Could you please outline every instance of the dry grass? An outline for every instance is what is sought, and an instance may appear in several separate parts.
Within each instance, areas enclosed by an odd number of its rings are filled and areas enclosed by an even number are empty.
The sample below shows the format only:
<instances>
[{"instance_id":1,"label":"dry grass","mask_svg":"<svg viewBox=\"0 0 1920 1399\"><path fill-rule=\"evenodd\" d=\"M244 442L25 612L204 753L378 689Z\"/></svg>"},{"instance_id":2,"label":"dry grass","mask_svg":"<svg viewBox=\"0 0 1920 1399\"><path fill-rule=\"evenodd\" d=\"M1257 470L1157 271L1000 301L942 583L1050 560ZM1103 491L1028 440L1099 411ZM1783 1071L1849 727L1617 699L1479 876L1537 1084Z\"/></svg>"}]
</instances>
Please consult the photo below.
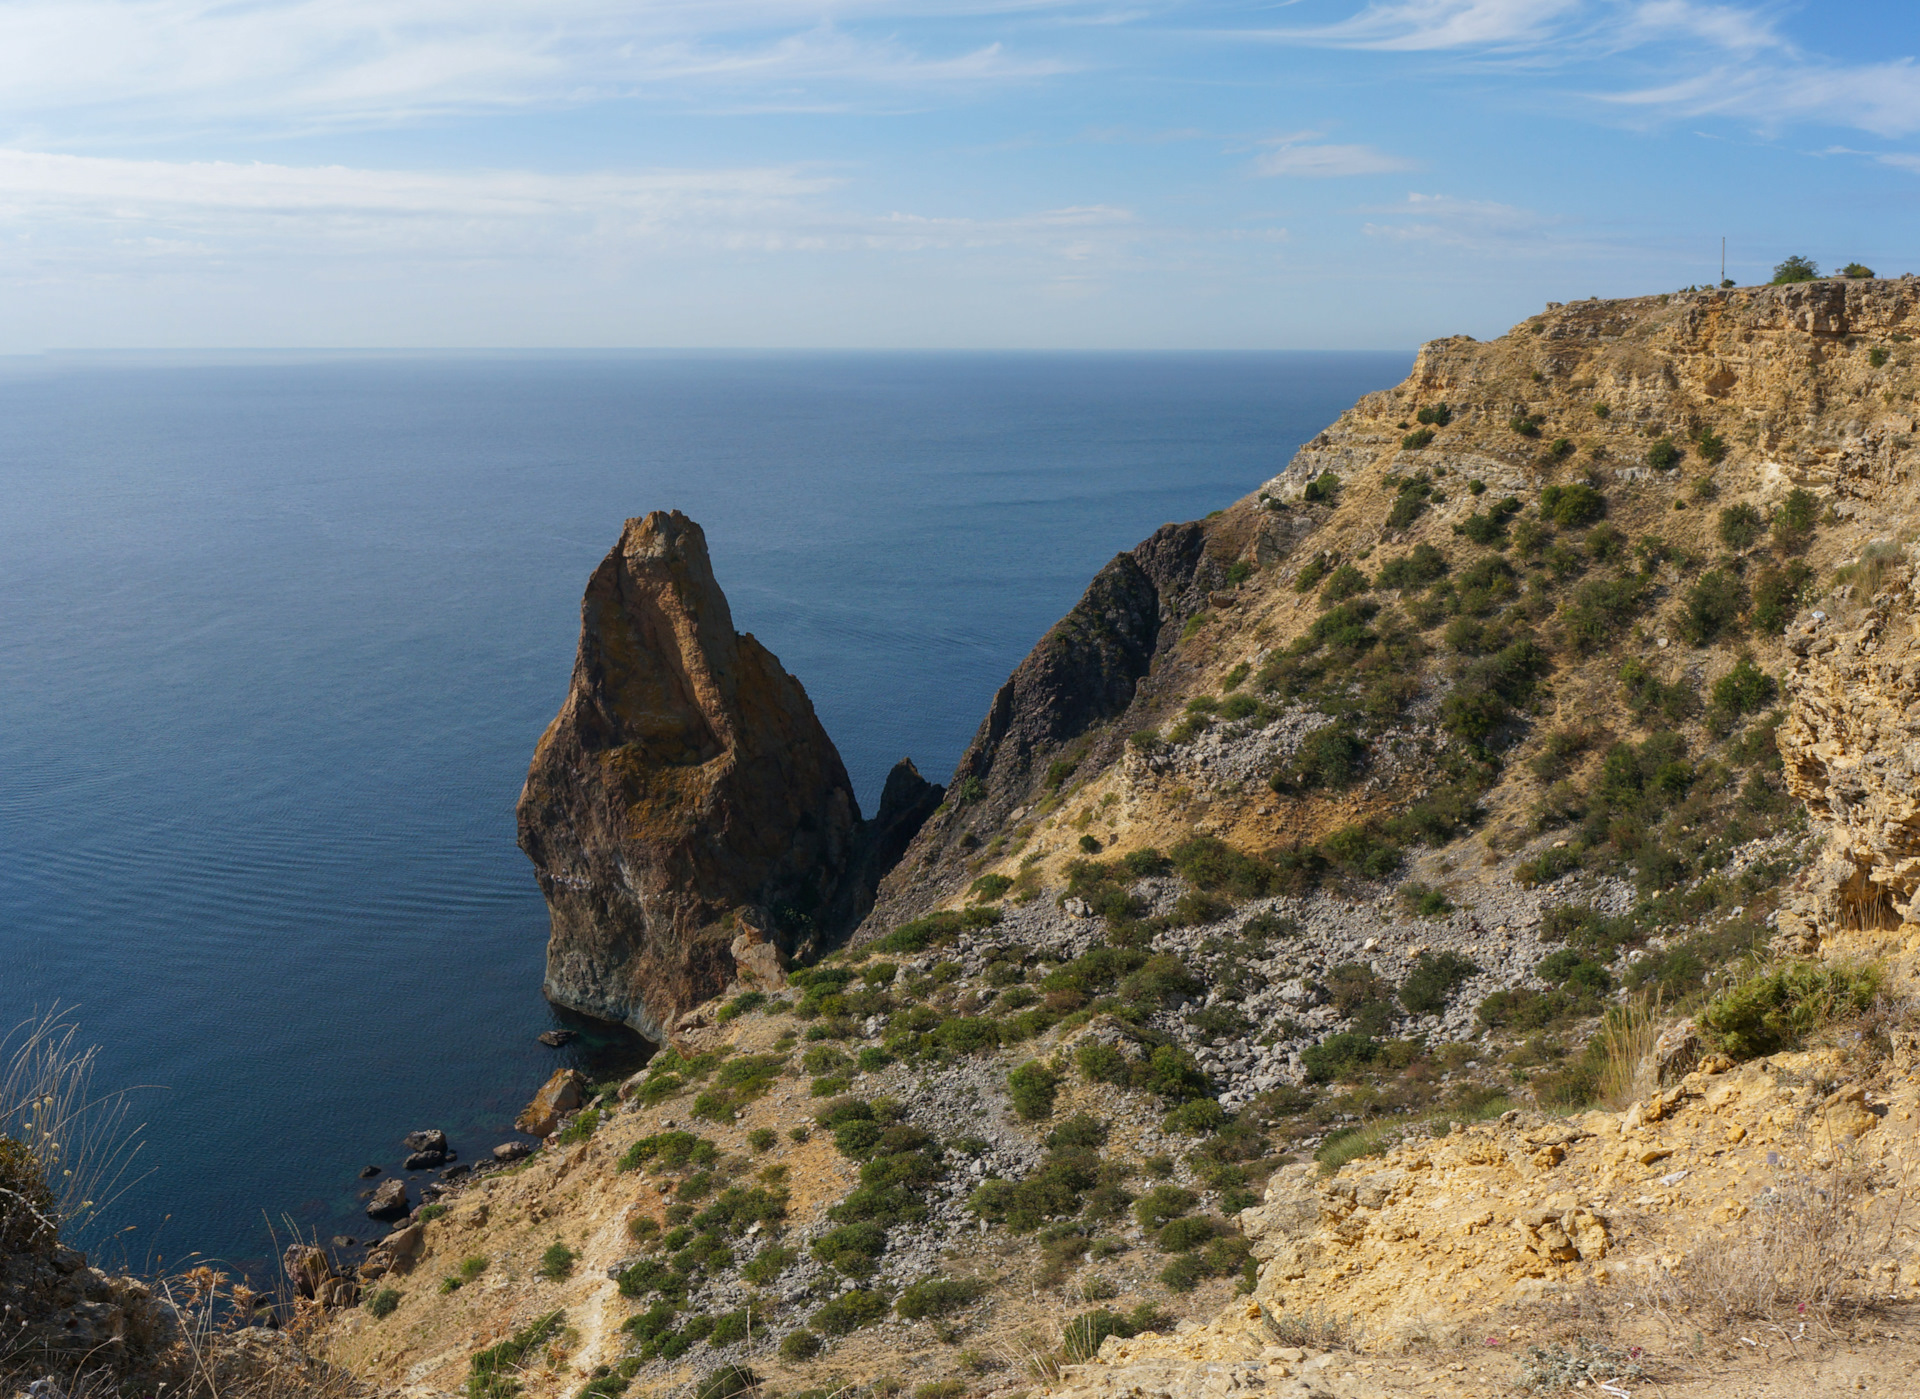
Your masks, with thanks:
<instances>
[{"instance_id":1,"label":"dry grass","mask_svg":"<svg viewBox=\"0 0 1920 1399\"><path fill-rule=\"evenodd\" d=\"M20 1023L0 1043L0 1135L22 1144L31 1154L53 1198L53 1212L67 1241L82 1246L97 1244L102 1214L139 1178L132 1169L142 1146L142 1125L131 1122L131 1090L97 1091L93 1081L99 1048L82 1044L69 1012L58 1008Z\"/></svg>"},{"instance_id":2,"label":"dry grass","mask_svg":"<svg viewBox=\"0 0 1920 1399\"><path fill-rule=\"evenodd\" d=\"M1607 1009L1598 1032L1604 1053L1599 1083L1600 1101L1611 1111L1622 1111L1650 1086L1646 1081L1653 1073L1649 1059L1661 1032L1660 998L1641 995Z\"/></svg>"},{"instance_id":3,"label":"dry grass","mask_svg":"<svg viewBox=\"0 0 1920 1399\"><path fill-rule=\"evenodd\" d=\"M1831 1327L1836 1319L1891 1302L1891 1285L1899 1270L1893 1252L1906 1189L1877 1180L1873 1172L1856 1162L1844 1160L1828 1168L1797 1170L1781 1163L1741 1219L1711 1228L1675 1269L1655 1273L1645 1285L1645 1302L1666 1319L1685 1312L1690 1330L1718 1322L1806 1322Z\"/></svg>"}]
</instances>

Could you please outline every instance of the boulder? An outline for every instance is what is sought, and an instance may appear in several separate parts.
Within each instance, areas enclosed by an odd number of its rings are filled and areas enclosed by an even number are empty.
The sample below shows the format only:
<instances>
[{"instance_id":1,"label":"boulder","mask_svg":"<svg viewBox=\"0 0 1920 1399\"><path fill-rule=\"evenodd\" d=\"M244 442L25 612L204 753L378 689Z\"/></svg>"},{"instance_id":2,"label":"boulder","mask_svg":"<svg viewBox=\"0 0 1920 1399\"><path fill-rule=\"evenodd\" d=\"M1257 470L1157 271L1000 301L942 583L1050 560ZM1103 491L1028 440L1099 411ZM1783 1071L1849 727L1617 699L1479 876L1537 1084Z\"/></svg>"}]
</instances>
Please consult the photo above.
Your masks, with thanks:
<instances>
[{"instance_id":1,"label":"boulder","mask_svg":"<svg viewBox=\"0 0 1920 1399\"><path fill-rule=\"evenodd\" d=\"M411 1172L438 1168L446 1164L447 1154L443 1151L416 1151L407 1157L403 1164L404 1169Z\"/></svg>"},{"instance_id":2,"label":"boulder","mask_svg":"<svg viewBox=\"0 0 1920 1399\"><path fill-rule=\"evenodd\" d=\"M570 1029L559 1028L546 1031L537 1036L538 1041L544 1045L555 1048L561 1047L577 1038L577 1032Z\"/></svg>"},{"instance_id":3,"label":"boulder","mask_svg":"<svg viewBox=\"0 0 1920 1399\"><path fill-rule=\"evenodd\" d=\"M445 1132L438 1129L425 1129L409 1133L404 1140L404 1145L412 1152L433 1152L446 1153L450 1147Z\"/></svg>"},{"instance_id":4,"label":"boulder","mask_svg":"<svg viewBox=\"0 0 1920 1399\"><path fill-rule=\"evenodd\" d=\"M492 1156L496 1161L505 1162L517 1161L530 1155L534 1149L530 1143L515 1141L499 1144L493 1149Z\"/></svg>"},{"instance_id":5,"label":"boulder","mask_svg":"<svg viewBox=\"0 0 1920 1399\"><path fill-rule=\"evenodd\" d=\"M370 1179L378 1176L383 1173L383 1167L371 1164L361 1168L358 1173L359 1179Z\"/></svg>"},{"instance_id":6,"label":"boulder","mask_svg":"<svg viewBox=\"0 0 1920 1399\"><path fill-rule=\"evenodd\" d=\"M515 1123L516 1129L536 1137L545 1137L556 1129L563 1114L577 1109L585 1103L588 1081L582 1073L573 1069L562 1069L555 1072L537 1093Z\"/></svg>"},{"instance_id":7,"label":"boulder","mask_svg":"<svg viewBox=\"0 0 1920 1399\"><path fill-rule=\"evenodd\" d=\"M383 1182L374 1192L365 1210L368 1217L378 1220L390 1220L402 1217L409 1213L411 1208L405 1181L395 1178Z\"/></svg>"}]
</instances>

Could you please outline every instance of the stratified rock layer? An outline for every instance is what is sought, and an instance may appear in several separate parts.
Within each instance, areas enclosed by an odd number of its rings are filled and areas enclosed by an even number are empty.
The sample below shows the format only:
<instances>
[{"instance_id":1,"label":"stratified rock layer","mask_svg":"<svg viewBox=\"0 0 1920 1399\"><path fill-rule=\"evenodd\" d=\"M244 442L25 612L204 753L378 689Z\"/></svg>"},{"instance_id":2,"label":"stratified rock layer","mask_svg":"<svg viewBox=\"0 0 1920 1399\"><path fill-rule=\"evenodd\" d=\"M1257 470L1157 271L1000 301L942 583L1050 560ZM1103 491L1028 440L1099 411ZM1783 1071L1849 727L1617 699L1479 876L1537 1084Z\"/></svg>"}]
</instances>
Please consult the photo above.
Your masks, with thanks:
<instances>
[{"instance_id":1,"label":"stratified rock layer","mask_svg":"<svg viewBox=\"0 0 1920 1399\"><path fill-rule=\"evenodd\" d=\"M699 526L677 511L628 520L619 542L593 574L583 599L581 637L568 698L538 744L518 806L519 844L532 860L552 918L544 992L555 1002L663 1040L676 1015L721 990L735 975L732 946L747 925L785 957L858 918L869 901L875 859L901 847L938 792L903 763L878 822L863 824L847 773L800 683L753 636L736 632Z\"/></svg>"}]
</instances>

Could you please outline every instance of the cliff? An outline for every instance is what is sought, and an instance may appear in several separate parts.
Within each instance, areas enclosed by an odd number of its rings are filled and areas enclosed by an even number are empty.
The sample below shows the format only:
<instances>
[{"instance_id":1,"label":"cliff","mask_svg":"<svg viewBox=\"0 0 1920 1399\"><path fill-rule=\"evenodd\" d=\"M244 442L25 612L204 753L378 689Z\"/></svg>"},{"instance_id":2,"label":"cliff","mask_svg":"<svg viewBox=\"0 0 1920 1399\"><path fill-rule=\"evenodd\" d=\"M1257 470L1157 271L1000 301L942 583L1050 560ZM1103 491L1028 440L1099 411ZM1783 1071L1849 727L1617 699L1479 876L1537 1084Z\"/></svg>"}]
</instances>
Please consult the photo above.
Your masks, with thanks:
<instances>
[{"instance_id":1,"label":"cliff","mask_svg":"<svg viewBox=\"0 0 1920 1399\"><path fill-rule=\"evenodd\" d=\"M676 511L627 521L619 542L593 574L583 599L581 636L568 697L539 742L517 807L519 843L532 861L552 919L544 992L555 1002L664 1040L678 1014L728 985L749 948L771 947L777 961L818 950L830 933L863 915L879 874L939 794L904 761L890 777L878 819L864 824L843 764L800 685L756 639L735 631L699 526Z\"/></svg>"},{"instance_id":2,"label":"cliff","mask_svg":"<svg viewBox=\"0 0 1920 1399\"><path fill-rule=\"evenodd\" d=\"M1468 1394L1578 1384L1701 1396L1778 1378L1807 1391L1908 1382L1917 1336L1903 1310L1920 1298L1920 1241L1899 1204L1918 1164L1920 810L1913 562L1920 281L1900 279L1552 304L1495 341L1435 340L1403 384L1365 397L1242 500L1119 554L1000 689L933 816L861 857L858 821L810 869L818 906L857 912L866 882L891 864L856 936L764 988L692 1006L647 1072L573 1117L530 1162L471 1186L420 1234L424 1251L391 1316L343 1320L337 1352L372 1380L446 1391L498 1343L565 1309L567 1332L519 1374L533 1396L667 1394L753 1375L780 1393L1134 1396ZM433 1285L468 1257L492 1258L482 1284ZM537 1262L558 1237L581 1257L562 1277ZM586 636L571 709L597 695ZM738 910L781 904L746 890L711 902Z\"/></svg>"}]
</instances>

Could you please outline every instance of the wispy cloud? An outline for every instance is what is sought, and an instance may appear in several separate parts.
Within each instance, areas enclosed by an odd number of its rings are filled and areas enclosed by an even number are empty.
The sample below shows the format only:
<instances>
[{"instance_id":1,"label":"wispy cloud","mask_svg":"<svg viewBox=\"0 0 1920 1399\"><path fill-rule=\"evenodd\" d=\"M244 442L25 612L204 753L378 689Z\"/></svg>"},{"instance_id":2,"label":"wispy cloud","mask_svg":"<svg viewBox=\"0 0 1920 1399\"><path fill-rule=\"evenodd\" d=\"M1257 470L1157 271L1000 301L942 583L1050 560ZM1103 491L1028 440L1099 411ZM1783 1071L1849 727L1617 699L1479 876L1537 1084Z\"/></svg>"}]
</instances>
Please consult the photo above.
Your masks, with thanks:
<instances>
[{"instance_id":1,"label":"wispy cloud","mask_svg":"<svg viewBox=\"0 0 1920 1399\"><path fill-rule=\"evenodd\" d=\"M1838 65L1815 61L1722 66L1675 82L1607 95L1606 102L1687 116L1718 115L1738 117L1770 130L1805 122L1851 127L1885 137L1905 136L1920 129L1920 71L1909 57L1888 62L1860 65Z\"/></svg>"},{"instance_id":2,"label":"wispy cloud","mask_svg":"<svg viewBox=\"0 0 1920 1399\"><path fill-rule=\"evenodd\" d=\"M1341 48L1414 51L1491 47L1527 46L1543 41L1555 31L1561 20L1581 10L1581 0L1403 0L1399 3L1371 4L1348 20L1321 26L1281 27L1260 31L1263 37L1280 41Z\"/></svg>"},{"instance_id":3,"label":"wispy cloud","mask_svg":"<svg viewBox=\"0 0 1920 1399\"><path fill-rule=\"evenodd\" d=\"M1573 232L1564 218L1504 203L1460 198L1451 195L1410 192L1403 203L1376 207L1367 211L1377 217L1362 224L1366 236L1391 242L1435 245L1502 256L1563 257L1576 250L1593 251L1591 241Z\"/></svg>"},{"instance_id":4,"label":"wispy cloud","mask_svg":"<svg viewBox=\"0 0 1920 1399\"><path fill-rule=\"evenodd\" d=\"M1080 262L1132 239L1137 221L1131 211L1108 205L1072 206L995 219L933 216L908 212L866 215L830 200L848 188L840 176L790 166L562 175L513 170L455 174L255 163L135 160L0 150L0 240L17 279L61 272L135 274L157 268L206 270L238 261L350 262L376 256L387 266L419 261L442 267L530 259L546 263L643 259L663 251L751 252L883 251L1017 247Z\"/></svg>"},{"instance_id":5,"label":"wispy cloud","mask_svg":"<svg viewBox=\"0 0 1920 1399\"><path fill-rule=\"evenodd\" d=\"M1260 156L1254 163L1255 173L1263 176L1321 178L1359 176L1401 172L1415 168L1411 162L1364 144L1334 144L1282 139L1275 148Z\"/></svg>"},{"instance_id":6,"label":"wispy cloud","mask_svg":"<svg viewBox=\"0 0 1920 1399\"><path fill-rule=\"evenodd\" d=\"M976 35L935 52L863 22L897 16L902 6L874 0L715 0L709 5L660 0L285 0L239 5L203 0L13 0L0 6L0 120L69 124L86 117L132 125L145 113L164 110L172 127L238 120L312 126L383 122L436 113L563 104L626 96L659 96L676 87L766 89L782 83L789 101L818 104L807 85L831 85L840 101L861 88L929 94L956 87L1033 80L1073 67L1065 58L1012 52L1005 43ZM992 17L1018 13L1035 5L959 0L940 9Z\"/></svg>"}]
</instances>

